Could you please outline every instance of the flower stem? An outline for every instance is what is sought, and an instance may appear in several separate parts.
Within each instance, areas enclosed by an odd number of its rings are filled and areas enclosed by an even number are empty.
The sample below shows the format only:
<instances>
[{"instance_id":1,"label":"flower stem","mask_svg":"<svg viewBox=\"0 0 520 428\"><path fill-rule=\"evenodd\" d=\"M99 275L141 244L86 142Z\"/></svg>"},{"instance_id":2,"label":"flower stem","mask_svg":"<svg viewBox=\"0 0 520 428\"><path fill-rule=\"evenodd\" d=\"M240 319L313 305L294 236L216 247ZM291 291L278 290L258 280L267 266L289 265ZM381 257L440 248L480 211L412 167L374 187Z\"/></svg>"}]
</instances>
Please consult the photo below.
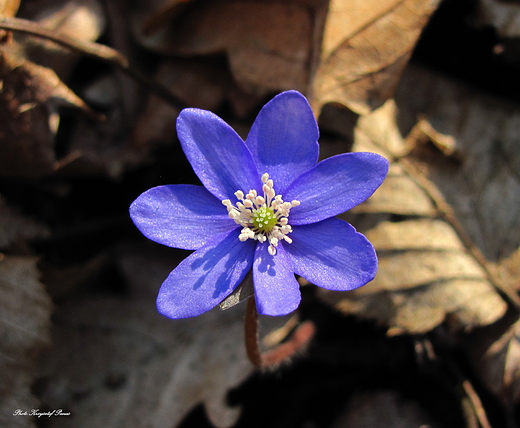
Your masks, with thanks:
<instances>
[{"instance_id":1,"label":"flower stem","mask_svg":"<svg viewBox=\"0 0 520 428\"><path fill-rule=\"evenodd\" d=\"M247 301L246 315L245 320L245 343L247 355L253 365L258 368L262 368L262 358L259 346L258 321L258 313L256 307L255 297L251 296Z\"/></svg>"},{"instance_id":2,"label":"flower stem","mask_svg":"<svg viewBox=\"0 0 520 428\"><path fill-rule=\"evenodd\" d=\"M258 315L255 298L253 296L248 299L246 311L245 324L245 343L247 356L254 366L261 369L271 369L276 367L285 362L289 361L293 356L306 347L314 335L316 329L314 325L311 321L304 322L299 325L287 341L268 351L262 354L259 345L258 322Z\"/></svg>"}]
</instances>

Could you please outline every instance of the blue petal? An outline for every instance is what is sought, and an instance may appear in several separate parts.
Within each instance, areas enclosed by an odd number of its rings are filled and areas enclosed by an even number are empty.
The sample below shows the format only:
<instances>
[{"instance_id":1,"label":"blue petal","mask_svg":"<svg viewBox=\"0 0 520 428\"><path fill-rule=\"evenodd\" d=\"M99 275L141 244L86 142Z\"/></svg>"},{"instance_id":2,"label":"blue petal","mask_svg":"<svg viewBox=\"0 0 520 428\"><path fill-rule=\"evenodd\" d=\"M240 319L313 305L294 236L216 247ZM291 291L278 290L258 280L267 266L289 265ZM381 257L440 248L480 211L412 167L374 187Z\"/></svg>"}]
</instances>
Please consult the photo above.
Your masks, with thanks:
<instances>
[{"instance_id":1,"label":"blue petal","mask_svg":"<svg viewBox=\"0 0 520 428\"><path fill-rule=\"evenodd\" d=\"M292 244L285 245L285 249L289 253L295 272L314 284L321 287L332 290L350 290L361 286L372 280L375 276L377 271L377 258L374 248L364 235L357 232L351 225L344 221L335 218L331 218L318 223L295 227L290 235L293 240Z\"/></svg>"},{"instance_id":2,"label":"blue petal","mask_svg":"<svg viewBox=\"0 0 520 428\"><path fill-rule=\"evenodd\" d=\"M253 188L260 193L262 187L259 174L253 160L251 153L237 133L224 121L209 111L190 108L182 110L177 120L177 130L179 139L186 155L196 174L207 189L220 200L227 199L235 200L234 192L241 190L246 193Z\"/></svg>"},{"instance_id":3,"label":"blue petal","mask_svg":"<svg viewBox=\"0 0 520 428\"><path fill-rule=\"evenodd\" d=\"M160 313L173 319L197 316L216 306L238 286L252 266L256 241L249 240L244 242L239 241L238 237L240 230L238 229L224 236L220 236L193 253L179 264L170 274L161 286L157 300L157 308Z\"/></svg>"},{"instance_id":4,"label":"blue petal","mask_svg":"<svg viewBox=\"0 0 520 428\"><path fill-rule=\"evenodd\" d=\"M386 159L376 153L361 153L357 152L339 155L323 160L312 169L298 178L287 190L283 195L284 201L298 200L301 204L291 210L289 220L290 225L300 225L314 223L347 211L370 197L381 184L387 175L389 163Z\"/></svg>"},{"instance_id":5,"label":"blue petal","mask_svg":"<svg viewBox=\"0 0 520 428\"><path fill-rule=\"evenodd\" d=\"M209 240L217 235L230 231L239 226L228 217L226 209L221 202L201 186L187 185L168 185L152 188L140 195L130 206L130 215L137 228L148 238L158 243L172 247L191 250L199 248Z\"/></svg>"},{"instance_id":6,"label":"blue petal","mask_svg":"<svg viewBox=\"0 0 520 428\"><path fill-rule=\"evenodd\" d=\"M315 165L318 159L319 148L318 143L319 132L312 110L304 96L295 91L287 91L278 95L264 106L256 119L246 140L246 144L252 153L260 174L267 172L273 180L276 193L281 193L300 175L307 171Z\"/></svg>"},{"instance_id":7,"label":"blue petal","mask_svg":"<svg viewBox=\"0 0 520 428\"><path fill-rule=\"evenodd\" d=\"M275 256L270 255L267 250L268 243L257 244L253 269L253 278L257 308L259 313L265 315L277 316L287 314L295 310L299 305L301 298L299 286L292 269L291 261L281 244L278 245L277 252Z\"/></svg>"}]
</instances>

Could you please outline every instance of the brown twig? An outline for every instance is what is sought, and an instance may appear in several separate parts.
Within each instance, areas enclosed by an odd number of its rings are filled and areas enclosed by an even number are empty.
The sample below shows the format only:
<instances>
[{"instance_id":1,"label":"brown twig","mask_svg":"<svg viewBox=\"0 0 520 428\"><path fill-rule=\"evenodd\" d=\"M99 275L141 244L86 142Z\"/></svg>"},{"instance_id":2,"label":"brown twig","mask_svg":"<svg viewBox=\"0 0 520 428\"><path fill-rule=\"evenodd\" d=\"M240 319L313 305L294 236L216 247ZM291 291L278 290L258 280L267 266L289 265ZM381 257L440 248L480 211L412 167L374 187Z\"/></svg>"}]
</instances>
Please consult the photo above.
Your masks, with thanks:
<instances>
[{"instance_id":1,"label":"brown twig","mask_svg":"<svg viewBox=\"0 0 520 428\"><path fill-rule=\"evenodd\" d=\"M287 341L277 346L277 347L262 354L259 347L258 322L258 315L255 298L253 296L248 299L246 311L245 324L245 336L246 352L250 360L255 367L262 369L269 369L274 368L286 362L306 346L315 334L315 327L312 322L307 321L299 325L292 334Z\"/></svg>"},{"instance_id":2,"label":"brown twig","mask_svg":"<svg viewBox=\"0 0 520 428\"><path fill-rule=\"evenodd\" d=\"M131 66L128 59L121 53L105 45L79 40L52 30L46 28L35 22L18 18L0 18L0 29L27 34L33 36L49 40L61 46L107 63L120 69L152 92L159 96L169 103L181 109L187 105L165 87L150 79L138 70Z\"/></svg>"}]
</instances>

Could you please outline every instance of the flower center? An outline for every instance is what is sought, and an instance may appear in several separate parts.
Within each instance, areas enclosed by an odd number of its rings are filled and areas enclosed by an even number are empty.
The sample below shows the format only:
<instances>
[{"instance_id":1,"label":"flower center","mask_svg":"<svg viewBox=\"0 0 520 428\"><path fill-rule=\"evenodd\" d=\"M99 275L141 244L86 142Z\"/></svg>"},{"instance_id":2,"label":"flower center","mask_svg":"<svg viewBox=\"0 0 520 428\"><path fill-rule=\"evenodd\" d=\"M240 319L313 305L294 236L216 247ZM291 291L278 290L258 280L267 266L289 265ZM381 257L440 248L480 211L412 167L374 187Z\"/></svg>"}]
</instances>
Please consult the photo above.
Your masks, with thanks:
<instances>
[{"instance_id":1,"label":"flower center","mask_svg":"<svg viewBox=\"0 0 520 428\"><path fill-rule=\"evenodd\" d=\"M269 179L269 175L266 173L261 176L263 185L262 188L264 196L259 196L255 190L251 190L245 196L243 191L239 190L234 193L238 201L234 206L229 199L221 201L226 207L230 218L243 227L239 236L240 240L254 239L260 242L269 242L268 252L272 255L276 255L276 248L280 240L284 240L289 244L293 240L286 235L292 232L292 228L288 223L288 219L291 208L300 205L299 201L284 202L281 195L276 195L273 185L273 180Z\"/></svg>"},{"instance_id":2,"label":"flower center","mask_svg":"<svg viewBox=\"0 0 520 428\"><path fill-rule=\"evenodd\" d=\"M263 205L254 212L252 216L251 222L253 226L263 232L267 232L271 231L276 224L278 220L275 214L273 209L265 205Z\"/></svg>"}]
</instances>

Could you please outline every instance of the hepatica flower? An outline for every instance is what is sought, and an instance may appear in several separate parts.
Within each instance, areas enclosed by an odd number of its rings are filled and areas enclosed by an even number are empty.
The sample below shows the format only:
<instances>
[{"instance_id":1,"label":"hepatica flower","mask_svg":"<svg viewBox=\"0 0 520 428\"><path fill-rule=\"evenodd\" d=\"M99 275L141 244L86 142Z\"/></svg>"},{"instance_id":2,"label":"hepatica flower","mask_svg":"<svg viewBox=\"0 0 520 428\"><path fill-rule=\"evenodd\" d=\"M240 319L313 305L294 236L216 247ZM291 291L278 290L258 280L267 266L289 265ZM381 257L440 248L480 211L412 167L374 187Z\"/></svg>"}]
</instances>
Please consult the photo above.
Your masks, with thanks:
<instances>
[{"instance_id":1,"label":"hepatica flower","mask_svg":"<svg viewBox=\"0 0 520 428\"><path fill-rule=\"evenodd\" d=\"M178 265L169 275L160 288L157 304L160 313L173 319L197 316L216 306L235 290L251 270L258 313L266 315L284 315L296 309L301 299L299 285L294 274L298 274L317 286L332 290L352 290L374 279L377 269L377 259L374 248L366 238L346 222L334 217L366 200L382 183L387 173L389 162L375 153L348 153L334 156L317 163L319 150L317 124L307 100L297 91L287 91L278 95L262 108L244 142L225 121L208 111L191 108L182 110L177 121L178 138L189 161L204 187L193 185L167 185L155 187L141 194L130 206L130 215L137 228L149 239L167 246L195 251Z\"/></svg>"}]
</instances>

